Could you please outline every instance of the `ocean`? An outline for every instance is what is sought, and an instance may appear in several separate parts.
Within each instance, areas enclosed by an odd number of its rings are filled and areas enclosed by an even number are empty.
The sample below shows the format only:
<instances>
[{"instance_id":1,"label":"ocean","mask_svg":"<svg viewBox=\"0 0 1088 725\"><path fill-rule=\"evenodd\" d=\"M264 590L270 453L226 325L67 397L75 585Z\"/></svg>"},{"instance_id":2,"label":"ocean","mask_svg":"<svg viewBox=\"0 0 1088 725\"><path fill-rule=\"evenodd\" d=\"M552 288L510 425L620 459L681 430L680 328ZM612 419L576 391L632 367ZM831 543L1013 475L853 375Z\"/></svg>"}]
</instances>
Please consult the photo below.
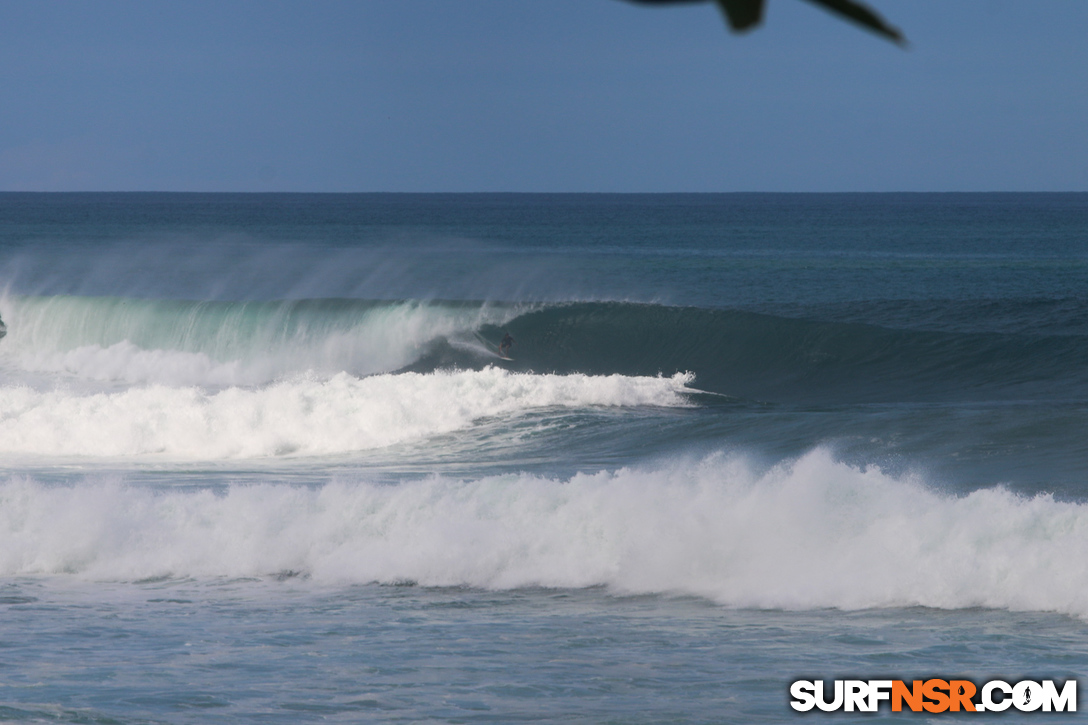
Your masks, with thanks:
<instances>
[{"instance_id":1,"label":"ocean","mask_svg":"<svg viewBox=\"0 0 1088 725\"><path fill-rule=\"evenodd\" d=\"M795 721L789 685L797 679L1058 679L1082 677L1088 664L1088 194L4 194L0 200L0 592L0 722L141 723L477 722L774 723ZM928 715L884 707L876 715L839 712L820 719L926 722ZM494 349L505 332L516 340L507 362Z\"/></svg>"}]
</instances>

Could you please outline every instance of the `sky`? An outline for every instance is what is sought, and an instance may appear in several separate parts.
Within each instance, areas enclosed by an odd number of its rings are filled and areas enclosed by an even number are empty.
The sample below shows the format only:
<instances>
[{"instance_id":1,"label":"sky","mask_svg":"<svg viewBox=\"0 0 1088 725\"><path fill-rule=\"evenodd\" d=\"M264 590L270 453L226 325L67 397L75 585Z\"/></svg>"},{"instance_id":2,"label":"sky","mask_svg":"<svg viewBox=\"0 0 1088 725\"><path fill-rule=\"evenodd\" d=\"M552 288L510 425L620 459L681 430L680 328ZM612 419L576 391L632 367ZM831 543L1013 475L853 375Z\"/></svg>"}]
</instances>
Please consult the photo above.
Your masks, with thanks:
<instances>
[{"instance_id":1,"label":"sky","mask_svg":"<svg viewBox=\"0 0 1088 725\"><path fill-rule=\"evenodd\" d=\"M647 8L615 0L64 0L0 0L0 191L593 192L871 191L1088 191L1088 3L1081 0L867 0L911 41L906 50L802 0L770 0L763 26L745 35L731 34L713 4Z\"/></svg>"}]
</instances>

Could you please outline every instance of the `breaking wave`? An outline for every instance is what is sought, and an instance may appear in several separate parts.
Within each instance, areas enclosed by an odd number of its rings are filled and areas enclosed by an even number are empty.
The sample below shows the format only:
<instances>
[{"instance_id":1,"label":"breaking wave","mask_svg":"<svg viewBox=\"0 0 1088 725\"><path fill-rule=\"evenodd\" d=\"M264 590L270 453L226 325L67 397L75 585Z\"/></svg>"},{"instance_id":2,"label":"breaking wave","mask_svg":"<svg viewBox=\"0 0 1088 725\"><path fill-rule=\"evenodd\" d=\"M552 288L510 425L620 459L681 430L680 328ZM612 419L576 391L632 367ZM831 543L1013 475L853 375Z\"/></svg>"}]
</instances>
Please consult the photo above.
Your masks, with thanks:
<instances>
[{"instance_id":1,"label":"breaking wave","mask_svg":"<svg viewBox=\"0 0 1088 725\"><path fill-rule=\"evenodd\" d=\"M491 588L605 586L615 593L670 593L696 595L730 606L798 609L924 606L942 608L978 607L1059 611L1088 618L1088 505L1060 502L1046 495L1022 497L996 487L954 497L931 489L918 480L837 462L827 450L817 449L798 459L761 472L743 458L721 454L655 468L629 468L557 479L519 473L464 481L440 476L388 486L340 479L316 488L279 484L233 485L223 490L161 490L90 480L75 486L49 486L21 477L0 484L0 571L5 575L67 575L116 581L156 577L244 577L290 572L329 583L376 582Z\"/></svg>"},{"instance_id":2,"label":"breaking wave","mask_svg":"<svg viewBox=\"0 0 1088 725\"><path fill-rule=\"evenodd\" d=\"M15 380L36 374L75 380L198 386L261 385L302 373L327 377L343 371L358 376L399 371L428 372L445 369L482 369L496 360L481 339L496 342L507 329L518 340L510 370L539 373L640 376L694 372L702 389L741 398L773 402L822 404L986 400L1088 400L1088 336L1081 334L934 331L778 316L753 312L613 302L516 304L473 301L418 301L303 300L270 302L191 302L110 298L10 296L1 301L10 332L0 345L0 366Z\"/></svg>"}]
</instances>

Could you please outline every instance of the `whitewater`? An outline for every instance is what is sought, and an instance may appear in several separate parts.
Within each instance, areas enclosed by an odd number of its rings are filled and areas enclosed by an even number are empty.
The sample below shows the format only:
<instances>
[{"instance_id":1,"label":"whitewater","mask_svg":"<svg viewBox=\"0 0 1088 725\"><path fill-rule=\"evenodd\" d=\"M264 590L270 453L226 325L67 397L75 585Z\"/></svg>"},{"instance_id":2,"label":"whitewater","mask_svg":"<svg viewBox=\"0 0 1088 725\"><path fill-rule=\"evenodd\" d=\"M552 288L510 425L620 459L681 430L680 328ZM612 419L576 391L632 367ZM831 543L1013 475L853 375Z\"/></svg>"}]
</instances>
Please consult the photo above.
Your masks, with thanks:
<instances>
[{"instance_id":1,"label":"whitewater","mask_svg":"<svg viewBox=\"0 0 1088 725\"><path fill-rule=\"evenodd\" d=\"M617 594L674 593L696 595L724 605L773 609L906 607L1044 609L1088 618L1088 506L1057 502L1047 495L1026 499L999 489L978 491L962 498L941 497L917 481L891 478L877 469L859 470L837 462L822 450L756 475L745 462L718 455L661 470L622 469L559 480L512 474L467 481L438 476L394 486L338 480L314 489L270 484L229 486L219 491L155 491L114 480L82 482L75 486L44 486L24 477L0 485L0 573L7 576L66 574L92 580L125 581L164 578L267 577L287 572L323 583L412 583L427 587L467 586L501 590L541 587L561 589L604 585Z\"/></svg>"},{"instance_id":2,"label":"whitewater","mask_svg":"<svg viewBox=\"0 0 1088 725\"><path fill-rule=\"evenodd\" d=\"M788 683L801 677L1075 678L1088 664L1088 232L1086 195L378 195L0 194L0 507L0 651L9 653L0 688L0 720L19 722L599 721L781 722L790 719ZM508 361L494 347L507 331L517 340Z\"/></svg>"}]
</instances>

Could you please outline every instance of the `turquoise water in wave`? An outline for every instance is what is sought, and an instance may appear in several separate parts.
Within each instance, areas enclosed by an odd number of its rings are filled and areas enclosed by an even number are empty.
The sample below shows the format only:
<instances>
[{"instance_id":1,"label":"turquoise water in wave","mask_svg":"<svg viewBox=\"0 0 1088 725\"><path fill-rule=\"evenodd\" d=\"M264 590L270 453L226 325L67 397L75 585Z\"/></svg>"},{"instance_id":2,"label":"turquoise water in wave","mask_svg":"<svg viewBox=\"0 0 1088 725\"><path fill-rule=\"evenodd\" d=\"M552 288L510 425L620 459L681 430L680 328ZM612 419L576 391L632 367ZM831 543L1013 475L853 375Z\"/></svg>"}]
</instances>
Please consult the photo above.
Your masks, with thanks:
<instances>
[{"instance_id":1,"label":"turquoise water in wave","mask_svg":"<svg viewBox=\"0 0 1088 725\"><path fill-rule=\"evenodd\" d=\"M0 314L9 332L0 343L0 720L18 722L790 722L788 687L794 679L967 677L973 680L1080 677L1088 662L1088 194L720 195L396 195L0 194ZM499 361L489 347L507 330L517 339L512 362ZM877 719L918 721L884 711Z\"/></svg>"}]
</instances>

